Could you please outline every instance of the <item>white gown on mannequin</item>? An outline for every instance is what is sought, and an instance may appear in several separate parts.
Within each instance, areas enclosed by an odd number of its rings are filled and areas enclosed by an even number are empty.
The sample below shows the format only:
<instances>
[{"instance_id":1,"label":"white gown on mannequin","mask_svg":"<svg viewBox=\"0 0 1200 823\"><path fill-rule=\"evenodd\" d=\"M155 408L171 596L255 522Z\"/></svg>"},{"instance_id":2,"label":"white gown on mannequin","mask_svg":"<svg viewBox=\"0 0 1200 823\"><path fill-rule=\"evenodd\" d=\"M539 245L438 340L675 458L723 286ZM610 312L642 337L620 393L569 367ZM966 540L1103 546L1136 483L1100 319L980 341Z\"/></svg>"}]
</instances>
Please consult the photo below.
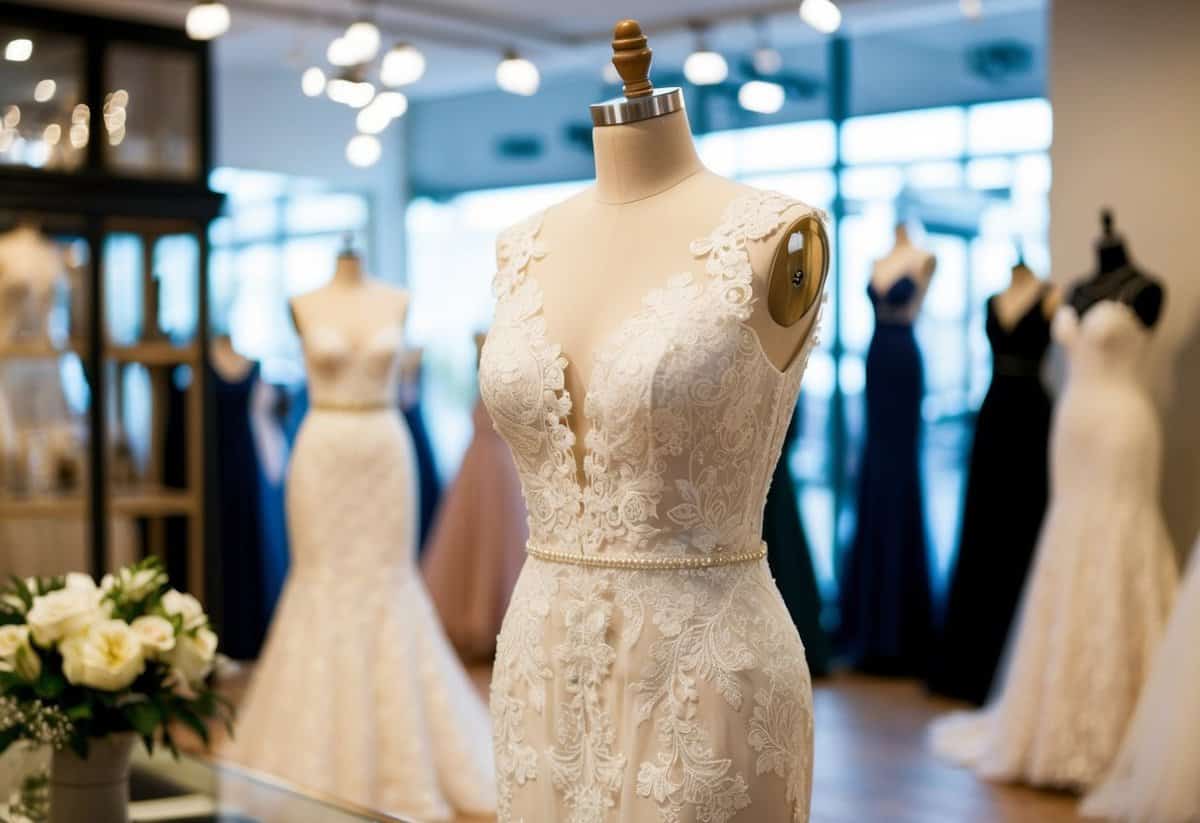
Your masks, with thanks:
<instances>
[{"instance_id":1,"label":"white gown on mannequin","mask_svg":"<svg viewBox=\"0 0 1200 823\"><path fill-rule=\"evenodd\" d=\"M756 295L748 244L765 239L806 210L802 205L773 193L739 196L713 231L693 243L694 272L664 279L596 351L587 400L577 409L563 385L568 356L546 335L536 261L553 252L540 238L540 215L500 237L496 316L481 357L480 388L498 429L513 450L529 512L530 551L502 627L491 689L501 823L728 823L790 823L808 820L812 762L812 694L801 639L759 553L765 496L792 412L812 339L783 373L769 361L748 321ZM567 421L573 412L589 419L583 481L577 477L574 435Z\"/></svg>"},{"instance_id":2,"label":"white gown on mannequin","mask_svg":"<svg viewBox=\"0 0 1200 823\"><path fill-rule=\"evenodd\" d=\"M456 812L482 815L495 810L495 795L489 720L483 705L445 637L415 565L417 518L415 462L410 434L393 404L401 328L385 328L360 349L332 329L317 327L305 336L311 408L297 436L286 488L291 557L289 576L227 754L245 765L374 809L427 821L451 820Z\"/></svg>"},{"instance_id":3,"label":"white gown on mannequin","mask_svg":"<svg viewBox=\"0 0 1200 823\"><path fill-rule=\"evenodd\" d=\"M1019 621L1009 644L1007 667L998 696L982 711L936 720L932 730L933 748L948 758L971 766L984 777L1079 790L1093 785L1112 764L1159 642L1175 590L1177 575L1173 551L1160 509L1159 486L1162 434L1155 410L1136 372L1149 334L1128 304L1104 300L1079 317L1070 305L1060 308L1054 323L1054 338L1066 348L1071 373L1055 408L1051 437L1051 501L1023 597Z\"/></svg>"},{"instance_id":4,"label":"white gown on mannequin","mask_svg":"<svg viewBox=\"0 0 1200 823\"><path fill-rule=\"evenodd\" d=\"M1182 585L1160 647L1114 767L1099 786L1084 800L1082 814L1133 823L1197 823L1200 819L1200 540L1193 549L1189 569Z\"/></svg>"}]
</instances>

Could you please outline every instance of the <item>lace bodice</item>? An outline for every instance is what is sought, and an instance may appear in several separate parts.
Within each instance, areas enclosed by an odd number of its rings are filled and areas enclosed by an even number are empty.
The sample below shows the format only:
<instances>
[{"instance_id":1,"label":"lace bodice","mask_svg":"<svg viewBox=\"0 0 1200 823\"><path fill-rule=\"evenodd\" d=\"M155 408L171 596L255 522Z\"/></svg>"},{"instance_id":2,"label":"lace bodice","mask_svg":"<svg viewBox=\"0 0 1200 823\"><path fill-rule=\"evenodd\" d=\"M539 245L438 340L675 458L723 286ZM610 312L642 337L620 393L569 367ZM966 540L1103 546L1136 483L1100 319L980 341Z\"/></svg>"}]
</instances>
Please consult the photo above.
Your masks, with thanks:
<instances>
[{"instance_id":1,"label":"lace bodice","mask_svg":"<svg viewBox=\"0 0 1200 823\"><path fill-rule=\"evenodd\" d=\"M400 358L403 341L402 328L398 325L383 327L359 342L352 341L342 332L329 326L317 326L303 335L310 398L313 407L331 409L356 409L379 408L393 405L396 398Z\"/></svg>"},{"instance_id":2,"label":"lace bodice","mask_svg":"<svg viewBox=\"0 0 1200 823\"><path fill-rule=\"evenodd\" d=\"M1150 334L1129 304L1113 300L1104 300L1092 306L1081 318L1070 304L1064 305L1057 311L1053 324L1053 336L1069 353L1072 370L1078 373L1113 378L1134 379Z\"/></svg>"},{"instance_id":3,"label":"lace bodice","mask_svg":"<svg viewBox=\"0 0 1200 823\"><path fill-rule=\"evenodd\" d=\"M540 237L541 214L505 232L498 242L499 270L495 278L496 316L481 355L480 390L498 429L513 451L528 504L530 543L545 549L593 554L704 554L739 551L759 544L765 495L790 417L814 334L784 372L768 359L748 321L757 295L748 245L766 238L803 212L804 205L772 192L754 192L735 199L712 232L693 241L690 250L700 265L648 293L637 310L596 347L590 383L581 410L565 388L564 372L571 366L561 346L548 338L542 311L542 291L532 269L552 251ZM576 441L568 420L581 412L587 419L581 477L577 477Z\"/></svg>"}]
</instances>

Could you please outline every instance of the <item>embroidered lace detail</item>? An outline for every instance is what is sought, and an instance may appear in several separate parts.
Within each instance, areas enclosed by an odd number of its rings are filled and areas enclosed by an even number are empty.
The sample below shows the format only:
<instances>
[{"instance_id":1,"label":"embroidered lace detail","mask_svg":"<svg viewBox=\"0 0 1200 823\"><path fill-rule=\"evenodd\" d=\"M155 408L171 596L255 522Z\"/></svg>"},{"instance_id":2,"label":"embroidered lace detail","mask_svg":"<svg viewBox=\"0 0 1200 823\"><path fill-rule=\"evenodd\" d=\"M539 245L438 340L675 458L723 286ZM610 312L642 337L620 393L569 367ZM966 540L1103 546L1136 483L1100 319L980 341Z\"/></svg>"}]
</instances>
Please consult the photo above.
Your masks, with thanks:
<instances>
[{"instance_id":1,"label":"embroidered lace detail","mask_svg":"<svg viewBox=\"0 0 1200 823\"><path fill-rule=\"evenodd\" d=\"M528 559L500 635L492 692L501 822L559 819L582 823L661 821L665 823L726 823L735 819L769 823L807 820L811 774L811 690L802 645L763 562L666 571L553 563ZM590 554L703 555L751 550L759 541L763 504L815 333L784 371L770 363L748 321L756 298L749 244L776 233L801 204L774 193L756 192L736 199L710 234L691 243L691 253L704 261L704 274L679 273L645 296L638 309L597 346L583 408L588 424L580 481L570 420L573 401L564 385L568 359L559 345L547 339L540 287L528 269L548 253L539 234L540 215L508 231L500 238L496 318L483 350L479 384L496 426L512 447L528 503L531 542L549 550Z\"/></svg>"}]
</instances>

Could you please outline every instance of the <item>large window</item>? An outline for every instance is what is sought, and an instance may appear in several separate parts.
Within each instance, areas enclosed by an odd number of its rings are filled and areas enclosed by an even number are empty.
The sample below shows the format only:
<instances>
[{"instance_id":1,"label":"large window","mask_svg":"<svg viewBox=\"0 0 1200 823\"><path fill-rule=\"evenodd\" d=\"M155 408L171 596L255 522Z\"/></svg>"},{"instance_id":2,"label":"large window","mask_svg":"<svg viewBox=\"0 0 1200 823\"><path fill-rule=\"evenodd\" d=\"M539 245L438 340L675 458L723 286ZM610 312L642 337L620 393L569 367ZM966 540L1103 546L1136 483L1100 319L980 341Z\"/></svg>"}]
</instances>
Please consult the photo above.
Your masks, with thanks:
<instances>
[{"instance_id":1,"label":"large window","mask_svg":"<svg viewBox=\"0 0 1200 823\"><path fill-rule=\"evenodd\" d=\"M1018 246L1035 270L1048 267L1047 228L1051 118L1047 100L1031 99L850 118L839 127L827 120L712 133L697 140L703 160L713 171L793 196L834 213L835 260L820 347L812 356L801 394L802 437L787 460L801 487L801 507L822 586L833 602L836 557L852 531L857 462L862 445L865 354L874 327L866 291L873 261L889 250L898 220L920 227L917 240L938 255L938 269L917 329L926 367L924 458L927 514L935 569L944 572L953 550L972 415L991 377L983 323L984 297L1004 286ZM495 234L503 227L576 191L583 182L466 193L445 201L415 200L409 208L410 255L409 276L414 295L413 337L423 342L444 379L431 382L431 421L442 460L452 467L469 435L469 407L475 401L473 333L486 327L490 316Z\"/></svg>"}]
</instances>

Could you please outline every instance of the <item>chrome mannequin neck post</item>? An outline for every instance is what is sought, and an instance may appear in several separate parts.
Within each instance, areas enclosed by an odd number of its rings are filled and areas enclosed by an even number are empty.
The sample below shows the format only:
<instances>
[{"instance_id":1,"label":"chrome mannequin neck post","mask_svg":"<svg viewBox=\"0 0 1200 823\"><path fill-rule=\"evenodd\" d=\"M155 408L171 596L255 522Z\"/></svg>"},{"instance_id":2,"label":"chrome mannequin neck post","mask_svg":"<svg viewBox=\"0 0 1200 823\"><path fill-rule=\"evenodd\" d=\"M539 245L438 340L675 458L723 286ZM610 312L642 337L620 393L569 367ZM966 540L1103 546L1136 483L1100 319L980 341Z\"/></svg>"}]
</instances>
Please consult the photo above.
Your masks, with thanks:
<instances>
[{"instance_id":1,"label":"chrome mannequin neck post","mask_svg":"<svg viewBox=\"0 0 1200 823\"><path fill-rule=\"evenodd\" d=\"M633 123L658 117L684 109L684 97L681 89L677 87L668 87L653 90L649 95L631 98L619 97L591 105L590 109L593 125L599 127Z\"/></svg>"}]
</instances>

